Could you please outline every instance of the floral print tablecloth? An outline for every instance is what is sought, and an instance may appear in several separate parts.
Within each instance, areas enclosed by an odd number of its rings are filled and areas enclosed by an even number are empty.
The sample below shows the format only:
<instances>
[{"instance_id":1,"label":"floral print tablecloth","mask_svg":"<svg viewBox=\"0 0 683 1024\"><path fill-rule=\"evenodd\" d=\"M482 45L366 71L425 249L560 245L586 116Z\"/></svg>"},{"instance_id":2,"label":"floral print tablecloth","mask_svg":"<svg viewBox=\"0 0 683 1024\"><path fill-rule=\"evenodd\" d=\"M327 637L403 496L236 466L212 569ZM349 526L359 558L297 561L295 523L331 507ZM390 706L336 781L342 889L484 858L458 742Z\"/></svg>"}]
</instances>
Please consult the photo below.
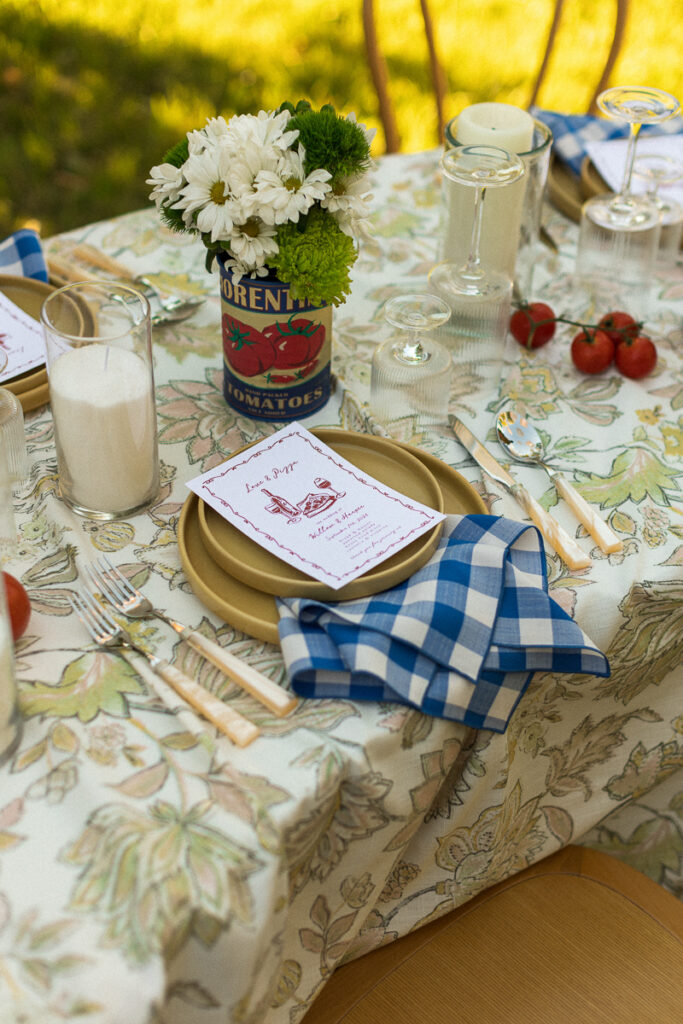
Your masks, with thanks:
<instances>
[{"instance_id":1,"label":"floral print tablecloth","mask_svg":"<svg viewBox=\"0 0 683 1024\"><path fill-rule=\"evenodd\" d=\"M244 695L157 620L140 620L132 626L140 638L258 723L263 735L243 750L219 738L212 753L168 713L126 661L91 647L68 602L86 561L103 551L133 575L155 602L281 682L284 677L279 648L251 639L210 613L190 591L174 538L189 479L275 427L233 415L223 401L218 283L204 271L201 245L163 231L152 208L74 232L133 268L208 296L197 315L154 333L163 490L153 508L130 520L101 525L70 514L56 497L56 464L49 406L26 416L31 476L15 495L20 545L8 567L29 589L34 613L16 652L25 728L20 750L0 771L0 1022L80 1020L92 1024L225 1024L297 1024L336 964L403 935L569 842L586 843L629 861L679 896L683 895L683 399L683 278L680 269L658 276L651 327L657 331L659 361L655 374L637 383L610 372L591 378L578 375L568 358L568 334L529 354L509 340L502 358L458 359L450 407L489 441L495 412L509 402L525 408L543 431L552 465L563 469L624 539L624 550L608 557L595 548L537 467L517 467L516 473L593 555L591 568L572 573L553 555L548 558L551 591L610 657L611 678L535 676L504 735L469 730L396 705L324 700L301 701L289 718L276 719ZM381 304L398 291L422 289L437 254L440 218L437 152L383 158L374 173L374 238L363 244L350 300L334 315L335 396L308 424L382 432L367 414L370 356L383 331ZM560 253L540 252L531 294L575 315L590 314L570 284L577 228L548 207L544 217ZM446 430L420 433L406 420L396 434L453 464L481 492L493 512L520 517L514 501L487 482Z\"/></svg>"}]
</instances>

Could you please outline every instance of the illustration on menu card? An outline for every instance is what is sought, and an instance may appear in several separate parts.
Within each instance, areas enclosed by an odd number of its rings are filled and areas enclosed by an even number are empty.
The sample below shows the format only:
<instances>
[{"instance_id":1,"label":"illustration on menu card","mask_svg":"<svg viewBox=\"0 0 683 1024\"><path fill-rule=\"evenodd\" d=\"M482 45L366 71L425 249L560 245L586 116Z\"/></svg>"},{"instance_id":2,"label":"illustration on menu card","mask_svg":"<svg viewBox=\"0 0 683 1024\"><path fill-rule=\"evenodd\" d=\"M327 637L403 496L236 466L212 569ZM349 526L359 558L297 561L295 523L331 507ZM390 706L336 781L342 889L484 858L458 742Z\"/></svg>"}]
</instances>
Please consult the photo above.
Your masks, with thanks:
<instances>
[{"instance_id":1,"label":"illustration on menu card","mask_svg":"<svg viewBox=\"0 0 683 1024\"><path fill-rule=\"evenodd\" d=\"M187 484L208 505L251 540L283 560L333 588L339 588L373 568L437 526L445 516L368 475L299 424L294 422L246 449Z\"/></svg>"},{"instance_id":2,"label":"illustration on menu card","mask_svg":"<svg viewBox=\"0 0 683 1024\"><path fill-rule=\"evenodd\" d=\"M284 515L289 523L298 522L302 515L308 518L318 515L327 509L347 493L343 491L335 491L329 481L317 477L314 481L314 485L321 488L330 488L329 493L325 491L309 492L305 498L294 505L281 495L275 494L265 488L261 489L271 500L265 506L266 510L271 513Z\"/></svg>"}]
</instances>

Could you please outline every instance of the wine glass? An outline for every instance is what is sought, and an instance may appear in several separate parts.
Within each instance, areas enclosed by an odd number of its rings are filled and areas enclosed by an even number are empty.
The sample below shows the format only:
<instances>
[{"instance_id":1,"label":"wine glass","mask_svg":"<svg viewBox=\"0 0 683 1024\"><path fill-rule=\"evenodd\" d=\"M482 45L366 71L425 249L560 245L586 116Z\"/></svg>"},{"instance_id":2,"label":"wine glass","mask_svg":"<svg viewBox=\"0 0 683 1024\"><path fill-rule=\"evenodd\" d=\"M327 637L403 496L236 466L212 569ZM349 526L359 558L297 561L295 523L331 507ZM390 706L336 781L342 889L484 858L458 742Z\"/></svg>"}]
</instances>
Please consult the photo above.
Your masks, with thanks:
<instances>
[{"instance_id":1,"label":"wine glass","mask_svg":"<svg viewBox=\"0 0 683 1024\"><path fill-rule=\"evenodd\" d=\"M501 343L505 338L511 303L513 283L510 276L482 264L480 246L486 194L489 189L508 186L519 180L525 173L523 159L495 146L473 145L447 150L440 163L444 174L449 181L472 190L473 194L474 215L468 255L463 265L451 260L443 261L432 268L429 277L430 288L447 302L452 314L448 331L462 342L468 339L485 339ZM501 222L499 229L502 235L505 231L505 223Z\"/></svg>"},{"instance_id":2,"label":"wine glass","mask_svg":"<svg viewBox=\"0 0 683 1024\"><path fill-rule=\"evenodd\" d=\"M444 325L451 315L448 304L436 295L421 293L409 293L387 300L384 311L386 320L396 331L378 346L373 354L371 372L371 409L380 422L389 423L407 416L416 416L421 427L445 422L450 394L451 354L432 334Z\"/></svg>"},{"instance_id":3,"label":"wine glass","mask_svg":"<svg viewBox=\"0 0 683 1024\"><path fill-rule=\"evenodd\" d=\"M576 268L577 278L585 284L593 300L627 303L633 313L642 317L649 312L650 289L660 233L660 216L656 205L645 195L635 195L631 187L637 140L642 125L658 123L678 113L680 105L677 99L668 93L654 88L622 86L608 89L601 93L597 101L599 108L610 118L626 121L630 127L623 179L619 192L599 195L587 200L582 207Z\"/></svg>"},{"instance_id":4,"label":"wine glass","mask_svg":"<svg viewBox=\"0 0 683 1024\"><path fill-rule=\"evenodd\" d=\"M658 254L658 260L662 265L672 266L678 258L683 227L683 208L674 198L662 196L659 191L660 187L674 184L683 178L683 162L669 155L652 152L636 158L633 169L634 176L645 181L647 196L658 209L660 218L660 240Z\"/></svg>"}]
</instances>

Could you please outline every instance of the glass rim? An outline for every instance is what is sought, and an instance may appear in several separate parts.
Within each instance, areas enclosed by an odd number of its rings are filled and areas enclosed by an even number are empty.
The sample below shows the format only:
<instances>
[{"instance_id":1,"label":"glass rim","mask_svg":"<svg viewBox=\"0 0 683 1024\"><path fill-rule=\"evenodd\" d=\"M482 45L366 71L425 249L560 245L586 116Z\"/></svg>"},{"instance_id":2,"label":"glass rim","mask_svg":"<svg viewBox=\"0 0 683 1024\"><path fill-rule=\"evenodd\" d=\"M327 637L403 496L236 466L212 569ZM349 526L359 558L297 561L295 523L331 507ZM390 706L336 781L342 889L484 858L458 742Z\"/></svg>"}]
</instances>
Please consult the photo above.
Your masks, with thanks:
<instances>
[{"instance_id":1,"label":"glass rim","mask_svg":"<svg viewBox=\"0 0 683 1024\"><path fill-rule=\"evenodd\" d=\"M553 132L547 124L541 120L532 116L535 131L538 130L543 136L542 141L530 149L516 154L522 158L535 156L543 152L551 145L554 140ZM452 147L464 145L457 140L451 131L451 127L457 122L459 115L454 115L446 124L444 130L445 142Z\"/></svg>"},{"instance_id":2,"label":"glass rim","mask_svg":"<svg viewBox=\"0 0 683 1024\"><path fill-rule=\"evenodd\" d=\"M150 324L151 310L150 303L144 294L132 286L116 281L110 281L103 279L93 279L66 283L53 291L45 298L41 306L40 319L43 328L53 334L57 334L69 342L88 343L114 343L129 334L131 329L137 328L146 321ZM106 292L115 293L125 298L124 309L132 308L133 303L139 303L141 318L132 320L128 327L115 334L103 335L86 333L74 334L55 325L50 316L50 305L54 306L59 299L64 297L71 298L85 328L85 319L82 306L85 305L94 326L96 322L95 314L89 309L86 296L81 293L90 290L94 294Z\"/></svg>"}]
</instances>

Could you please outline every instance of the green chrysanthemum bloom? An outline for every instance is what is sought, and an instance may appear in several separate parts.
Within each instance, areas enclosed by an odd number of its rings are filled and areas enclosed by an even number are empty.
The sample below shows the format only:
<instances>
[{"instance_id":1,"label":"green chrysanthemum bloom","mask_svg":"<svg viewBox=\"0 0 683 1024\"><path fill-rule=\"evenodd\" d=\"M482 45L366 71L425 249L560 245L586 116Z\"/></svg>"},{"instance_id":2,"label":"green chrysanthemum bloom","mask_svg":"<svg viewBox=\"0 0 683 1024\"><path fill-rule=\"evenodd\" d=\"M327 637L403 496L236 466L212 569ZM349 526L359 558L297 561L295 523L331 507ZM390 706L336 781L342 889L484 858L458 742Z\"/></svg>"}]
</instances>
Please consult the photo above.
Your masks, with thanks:
<instances>
[{"instance_id":1,"label":"green chrysanthemum bloom","mask_svg":"<svg viewBox=\"0 0 683 1024\"><path fill-rule=\"evenodd\" d=\"M343 302L351 287L350 270L358 255L352 239L342 231L333 217L327 211L313 206L305 219L301 219L297 224L287 223L279 227L276 236L279 252L268 261L280 280L290 284L292 298L308 301L318 306L326 304L337 306Z\"/></svg>"}]
</instances>

